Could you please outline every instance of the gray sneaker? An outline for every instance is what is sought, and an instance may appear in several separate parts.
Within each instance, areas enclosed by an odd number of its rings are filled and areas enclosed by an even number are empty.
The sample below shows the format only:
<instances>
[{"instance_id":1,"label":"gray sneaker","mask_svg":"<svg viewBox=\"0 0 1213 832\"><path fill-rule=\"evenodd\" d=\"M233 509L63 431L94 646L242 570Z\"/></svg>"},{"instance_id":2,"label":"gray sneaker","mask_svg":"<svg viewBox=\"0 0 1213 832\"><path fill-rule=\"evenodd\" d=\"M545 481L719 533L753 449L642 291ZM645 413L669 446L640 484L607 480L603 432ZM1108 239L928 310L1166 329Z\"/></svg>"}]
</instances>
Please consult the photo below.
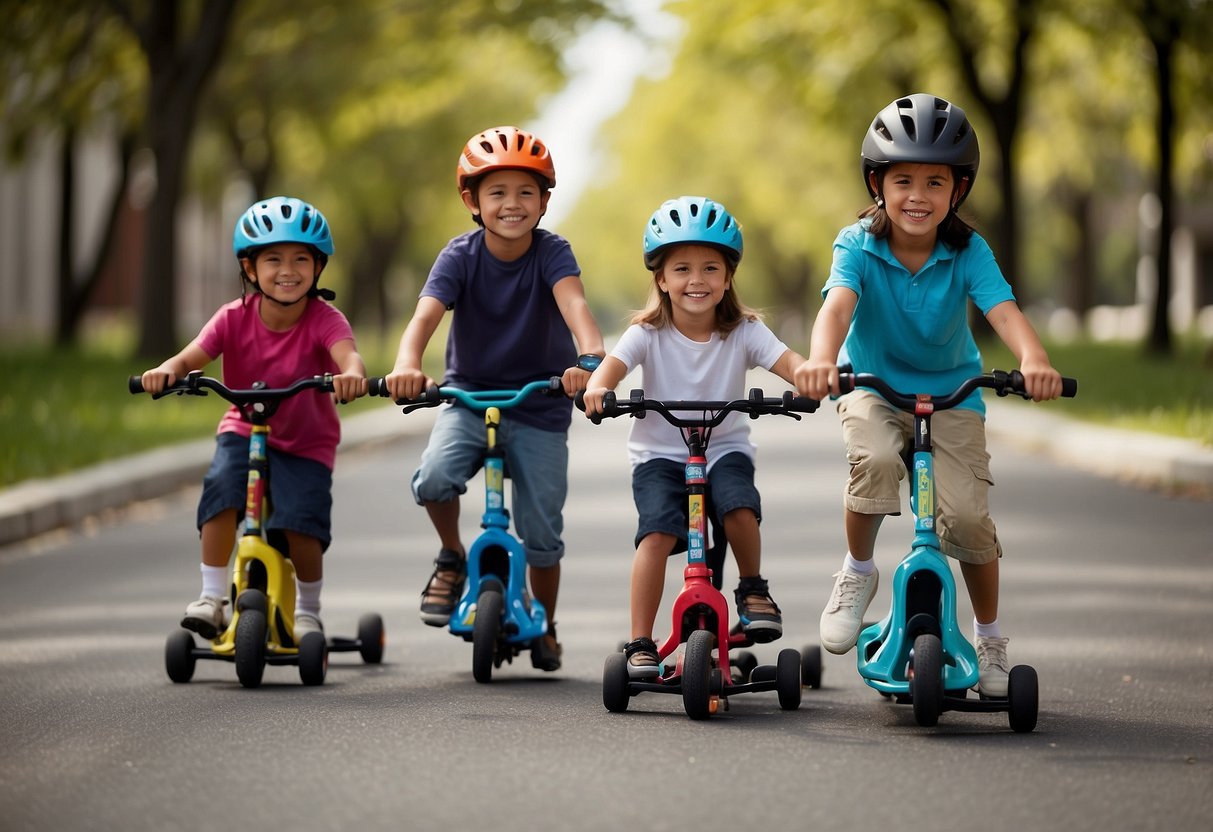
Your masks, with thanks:
<instances>
[{"instance_id":1,"label":"gray sneaker","mask_svg":"<svg viewBox=\"0 0 1213 832\"><path fill-rule=\"evenodd\" d=\"M197 633L202 637L209 640L217 638L219 634L226 630L230 620L227 600L212 596L203 596L188 605L179 626Z\"/></svg>"},{"instance_id":2,"label":"gray sneaker","mask_svg":"<svg viewBox=\"0 0 1213 832\"><path fill-rule=\"evenodd\" d=\"M830 598L820 618L819 627L820 640L825 649L834 654L844 654L854 647L863 623L863 618L878 587L879 573L875 570L869 575L864 575L845 569L834 574L836 581Z\"/></svg>"},{"instance_id":3,"label":"gray sneaker","mask_svg":"<svg viewBox=\"0 0 1213 832\"><path fill-rule=\"evenodd\" d=\"M1008 693L1008 685L1010 664L1008 660L1007 651L1008 638L978 637L976 643L979 671L979 681L976 689L982 696L990 698L1006 698Z\"/></svg>"}]
</instances>

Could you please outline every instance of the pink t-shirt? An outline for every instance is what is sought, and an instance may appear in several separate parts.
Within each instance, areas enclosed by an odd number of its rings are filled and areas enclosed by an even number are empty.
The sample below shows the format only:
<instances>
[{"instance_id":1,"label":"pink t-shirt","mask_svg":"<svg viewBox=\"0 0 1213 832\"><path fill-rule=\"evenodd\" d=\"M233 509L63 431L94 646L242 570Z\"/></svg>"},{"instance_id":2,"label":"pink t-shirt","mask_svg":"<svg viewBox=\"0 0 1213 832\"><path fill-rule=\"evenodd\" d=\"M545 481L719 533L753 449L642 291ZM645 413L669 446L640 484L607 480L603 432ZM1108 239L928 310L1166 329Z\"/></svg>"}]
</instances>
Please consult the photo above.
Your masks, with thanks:
<instances>
[{"instance_id":1,"label":"pink t-shirt","mask_svg":"<svg viewBox=\"0 0 1213 832\"><path fill-rule=\"evenodd\" d=\"M340 311L321 299L310 298L301 320L288 330L277 332L266 327L259 316L260 294L230 302L219 309L198 335L196 342L211 358L223 357L223 378L226 385L235 389L249 389L259 380L271 388L284 388L302 378L340 371L331 356L331 348L340 341L354 338L351 326ZM331 393L304 391L281 402L270 422L270 446L276 449L320 462L332 469L340 436L340 424ZM243 419L234 405L224 414L216 433L233 432L247 437L251 432L251 424Z\"/></svg>"}]
</instances>

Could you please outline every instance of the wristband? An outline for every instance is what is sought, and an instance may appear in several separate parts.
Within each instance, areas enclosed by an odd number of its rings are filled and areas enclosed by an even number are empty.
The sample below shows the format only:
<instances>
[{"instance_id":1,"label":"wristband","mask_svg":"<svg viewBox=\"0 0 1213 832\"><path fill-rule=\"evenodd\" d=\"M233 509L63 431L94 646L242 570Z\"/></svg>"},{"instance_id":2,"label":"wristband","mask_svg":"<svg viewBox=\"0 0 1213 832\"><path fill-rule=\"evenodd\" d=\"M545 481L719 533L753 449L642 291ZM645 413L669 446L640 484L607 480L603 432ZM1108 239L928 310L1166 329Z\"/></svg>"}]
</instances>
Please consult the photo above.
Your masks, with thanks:
<instances>
[{"instance_id":1,"label":"wristband","mask_svg":"<svg viewBox=\"0 0 1213 832\"><path fill-rule=\"evenodd\" d=\"M592 372L598 368L604 357L594 354L583 354L577 357L576 366L581 369Z\"/></svg>"}]
</instances>

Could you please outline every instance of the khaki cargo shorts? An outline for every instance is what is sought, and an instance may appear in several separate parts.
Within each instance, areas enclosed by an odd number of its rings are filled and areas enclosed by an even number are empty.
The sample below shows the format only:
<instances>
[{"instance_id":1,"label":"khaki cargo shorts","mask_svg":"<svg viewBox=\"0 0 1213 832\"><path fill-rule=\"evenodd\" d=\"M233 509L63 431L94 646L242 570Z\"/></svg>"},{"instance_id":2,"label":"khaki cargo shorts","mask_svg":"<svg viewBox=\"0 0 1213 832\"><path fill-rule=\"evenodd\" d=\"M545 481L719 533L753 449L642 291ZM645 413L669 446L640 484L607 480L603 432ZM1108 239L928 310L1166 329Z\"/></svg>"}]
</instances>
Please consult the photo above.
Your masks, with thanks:
<instances>
[{"instance_id":1,"label":"khaki cargo shorts","mask_svg":"<svg viewBox=\"0 0 1213 832\"><path fill-rule=\"evenodd\" d=\"M934 413L931 424L936 490L936 528L943 552L966 563L983 564L996 560L1002 553L995 526L989 515L988 490L994 484L990 473L984 421L980 414L968 409L951 409ZM860 389L840 398L837 405L851 474L844 492L844 508L862 514L900 514L909 499L902 496L901 485L907 474L901 453L913 443L913 416L895 408L874 392Z\"/></svg>"}]
</instances>

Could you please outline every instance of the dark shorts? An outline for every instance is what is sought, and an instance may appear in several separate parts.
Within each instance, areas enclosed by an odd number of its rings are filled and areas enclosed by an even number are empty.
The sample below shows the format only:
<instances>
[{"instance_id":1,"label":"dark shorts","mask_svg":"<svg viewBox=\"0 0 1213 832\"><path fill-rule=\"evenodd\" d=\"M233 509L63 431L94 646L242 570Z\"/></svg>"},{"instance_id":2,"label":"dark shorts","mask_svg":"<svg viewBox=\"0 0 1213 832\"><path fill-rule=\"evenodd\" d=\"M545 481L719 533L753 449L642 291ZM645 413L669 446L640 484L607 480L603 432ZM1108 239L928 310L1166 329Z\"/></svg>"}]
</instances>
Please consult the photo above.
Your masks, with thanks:
<instances>
[{"instance_id":1,"label":"dark shorts","mask_svg":"<svg viewBox=\"0 0 1213 832\"><path fill-rule=\"evenodd\" d=\"M634 501L638 512L638 527L634 543L638 546L641 540L649 534L662 533L674 536L678 540L673 553L685 552L687 545L688 505L685 479L685 464L664 459L654 459L633 468L632 485ZM723 534L723 518L726 513L742 508L751 509L761 523L760 496L755 486L753 461L743 453L734 452L726 455L713 465L708 474L708 512L719 534Z\"/></svg>"},{"instance_id":2,"label":"dark shorts","mask_svg":"<svg viewBox=\"0 0 1213 832\"><path fill-rule=\"evenodd\" d=\"M326 550L331 542L332 471L323 463L272 449L268 451L271 487L271 510L264 524L272 545L285 553L286 547L281 532L288 530L316 538ZM247 493L249 439L236 433L226 432L216 436L216 450L209 469L205 477L197 514L198 527L225 510L235 509L243 519Z\"/></svg>"}]
</instances>

